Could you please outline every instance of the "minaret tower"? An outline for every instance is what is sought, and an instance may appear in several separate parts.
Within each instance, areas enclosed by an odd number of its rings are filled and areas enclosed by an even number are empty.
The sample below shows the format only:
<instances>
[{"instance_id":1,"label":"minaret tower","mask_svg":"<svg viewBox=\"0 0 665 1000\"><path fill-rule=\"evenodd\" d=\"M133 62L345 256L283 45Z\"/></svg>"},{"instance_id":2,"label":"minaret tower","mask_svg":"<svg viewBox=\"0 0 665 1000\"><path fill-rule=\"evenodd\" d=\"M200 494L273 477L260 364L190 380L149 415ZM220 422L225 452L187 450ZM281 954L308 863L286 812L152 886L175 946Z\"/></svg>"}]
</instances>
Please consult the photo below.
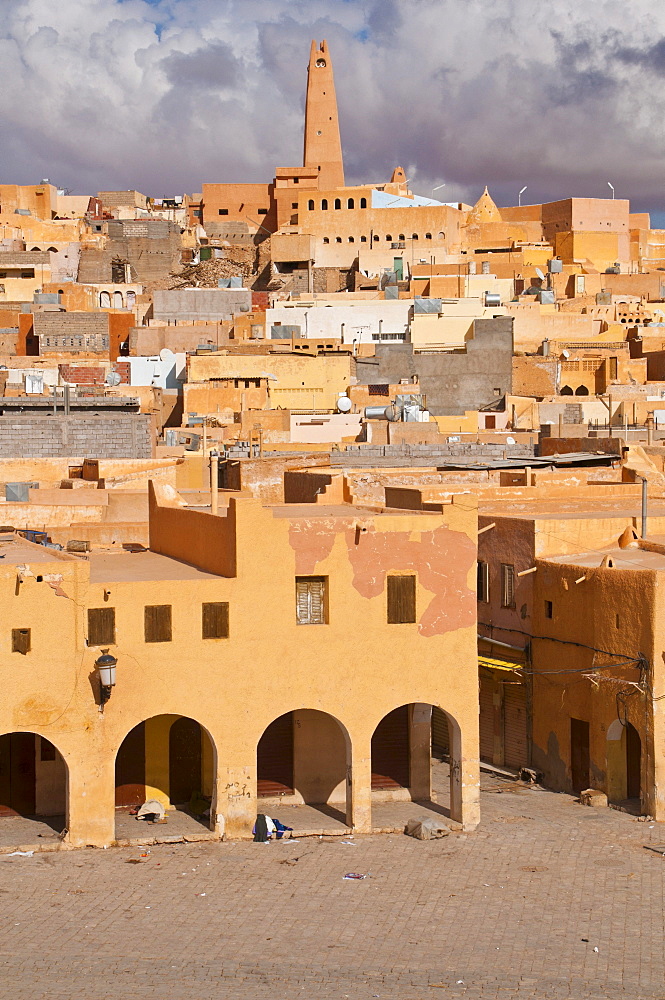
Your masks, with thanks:
<instances>
[{"instance_id":1,"label":"minaret tower","mask_svg":"<svg viewBox=\"0 0 665 1000\"><path fill-rule=\"evenodd\" d=\"M337 105L332 64L325 39L318 48L316 41L312 41L308 71L308 79L306 101L304 147L304 166L318 170L319 178L319 188L323 190L344 186L344 173Z\"/></svg>"}]
</instances>

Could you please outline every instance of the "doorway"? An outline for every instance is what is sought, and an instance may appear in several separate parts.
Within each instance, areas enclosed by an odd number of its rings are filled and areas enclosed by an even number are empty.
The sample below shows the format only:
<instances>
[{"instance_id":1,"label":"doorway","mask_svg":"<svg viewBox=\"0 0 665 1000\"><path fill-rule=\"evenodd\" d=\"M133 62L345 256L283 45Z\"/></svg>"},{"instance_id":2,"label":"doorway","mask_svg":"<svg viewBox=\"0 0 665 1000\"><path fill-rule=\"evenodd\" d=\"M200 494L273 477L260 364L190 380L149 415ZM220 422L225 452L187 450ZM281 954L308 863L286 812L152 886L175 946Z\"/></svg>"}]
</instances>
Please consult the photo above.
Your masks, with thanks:
<instances>
[{"instance_id":1,"label":"doorway","mask_svg":"<svg viewBox=\"0 0 665 1000\"><path fill-rule=\"evenodd\" d=\"M571 717L571 773L573 790L576 794L589 787L590 773L589 722Z\"/></svg>"},{"instance_id":2,"label":"doorway","mask_svg":"<svg viewBox=\"0 0 665 1000\"><path fill-rule=\"evenodd\" d=\"M638 731L631 723L626 722L625 729L626 771L627 799L639 799L641 795L641 741Z\"/></svg>"}]
</instances>

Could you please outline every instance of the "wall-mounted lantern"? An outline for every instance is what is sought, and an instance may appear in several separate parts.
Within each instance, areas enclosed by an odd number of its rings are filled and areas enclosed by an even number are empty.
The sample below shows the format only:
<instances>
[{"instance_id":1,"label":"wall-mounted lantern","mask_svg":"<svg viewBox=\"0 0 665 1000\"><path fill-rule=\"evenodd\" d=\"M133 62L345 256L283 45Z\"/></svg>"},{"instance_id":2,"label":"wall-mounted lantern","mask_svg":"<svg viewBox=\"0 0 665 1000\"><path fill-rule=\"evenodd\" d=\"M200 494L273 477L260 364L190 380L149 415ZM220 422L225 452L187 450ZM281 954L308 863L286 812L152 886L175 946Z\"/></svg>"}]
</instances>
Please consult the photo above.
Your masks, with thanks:
<instances>
[{"instance_id":1,"label":"wall-mounted lantern","mask_svg":"<svg viewBox=\"0 0 665 1000\"><path fill-rule=\"evenodd\" d=\"M116 681L116 670L117 660L114 656L110 654L108 649L103 649L102 653L95 662L95 667L98 674L100 686L100 702L99 711L103 712L105 703L110 699L112 689L115 685Z\"/></svg>"}]
</instances>

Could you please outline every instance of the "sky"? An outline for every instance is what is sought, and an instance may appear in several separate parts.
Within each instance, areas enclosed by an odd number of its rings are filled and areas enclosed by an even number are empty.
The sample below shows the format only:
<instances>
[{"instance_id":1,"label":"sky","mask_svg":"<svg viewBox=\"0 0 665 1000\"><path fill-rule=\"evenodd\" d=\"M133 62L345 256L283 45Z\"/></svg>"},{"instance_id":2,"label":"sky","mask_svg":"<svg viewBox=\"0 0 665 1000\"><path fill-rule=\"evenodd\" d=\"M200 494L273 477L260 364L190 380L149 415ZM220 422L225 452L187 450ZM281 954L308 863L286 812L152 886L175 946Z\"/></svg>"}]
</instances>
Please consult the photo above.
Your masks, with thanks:
<instances>
[{"instance_id":1,"label":"sky","mask_svg":"<svg viewBox=\"0 0 665 1000\"><path fill-rule=\"evenodd\" d=\"M276 167L300 165L307 64L311 39L328 40L335 73L347 183L383 183L398 163L406 169L413 191L429 196L435 186L440 200L476 202L486 183L498 204L517 204L518 191L526 185L523 204L565 197L611 197L610 181L618 198L630 198L634 211L652 211L665 223L665 7L663 0L177 0L0 0L0 183L37 184L43 177L77 194L132 187L154 197L200 191L202 182L270 181Z\"/></svg>"}]
</instances>

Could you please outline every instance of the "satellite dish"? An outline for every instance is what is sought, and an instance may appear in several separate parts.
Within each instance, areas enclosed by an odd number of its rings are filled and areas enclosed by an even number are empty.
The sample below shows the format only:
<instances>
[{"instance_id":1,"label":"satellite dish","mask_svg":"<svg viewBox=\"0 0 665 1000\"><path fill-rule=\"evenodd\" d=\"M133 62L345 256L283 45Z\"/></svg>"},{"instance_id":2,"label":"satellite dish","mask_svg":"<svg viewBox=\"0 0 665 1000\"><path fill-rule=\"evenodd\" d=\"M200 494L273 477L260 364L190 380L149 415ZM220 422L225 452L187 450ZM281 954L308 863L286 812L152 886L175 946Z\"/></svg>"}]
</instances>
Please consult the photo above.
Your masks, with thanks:
<instances>
[{"instance_id":1,"label":"satellite dish","mask_svg":"<svg viewBox=\"0 0 665 1000\"><path fill-rule=\"evenodd\" d=\"M159 353L159 357L161 361L170 361L175 359L175 354L171 350L167 348L162 348Z\"/></svg>"},{"instance_id":2,"label":"satellite dish","mask_svg":"<svg viewBox=\"0 0 665 1000\"><path fill-rule=\"evenodd\" d=\"M110 371L107 375L104 383L108 386L118 386L121 382L121 375L114 371Z\"/></svg>"},{"instance_id":3,"label":"satellite dish","mask_svg":"<svg viewBox=\"0 0 665 1000\"><path fill-rule=\"evenodd\" d=\"M536 267L535 269L536 273L541 280L545 280L545 276L543 272L540 268Z\"/></svg>"},{"instance_id":4,"label":"satellite dish","mask_svg":"<svg viewBox=\"0 0 665 1000\"><path fill-rule=\"evenodd\" d=\"M562 356L567 359L570 357L570 352L567 350L565 348L562 352Z\"/></svg>"},{"instance_id":5,"label":"satellite dish","mask_svg":"<svg viewBox=\"0 0 665 1000\"><path fill-rule=\"evenodd\" d=\"M516 439L511 436L506 437L506 443L509 445L515 445L516 443Z\"/></svg>"},{"instance_id":6,"label":"satellite dish","mask_svg":"<svg viewBox=\"0 0 665 1000\"><path fill-rule=\"evenodd\" d=\"M341 395L337 400L337 409L342 413L347 413L351 411L352 403L349 397L345 395Z\"/></svg>"}]
</instances>

